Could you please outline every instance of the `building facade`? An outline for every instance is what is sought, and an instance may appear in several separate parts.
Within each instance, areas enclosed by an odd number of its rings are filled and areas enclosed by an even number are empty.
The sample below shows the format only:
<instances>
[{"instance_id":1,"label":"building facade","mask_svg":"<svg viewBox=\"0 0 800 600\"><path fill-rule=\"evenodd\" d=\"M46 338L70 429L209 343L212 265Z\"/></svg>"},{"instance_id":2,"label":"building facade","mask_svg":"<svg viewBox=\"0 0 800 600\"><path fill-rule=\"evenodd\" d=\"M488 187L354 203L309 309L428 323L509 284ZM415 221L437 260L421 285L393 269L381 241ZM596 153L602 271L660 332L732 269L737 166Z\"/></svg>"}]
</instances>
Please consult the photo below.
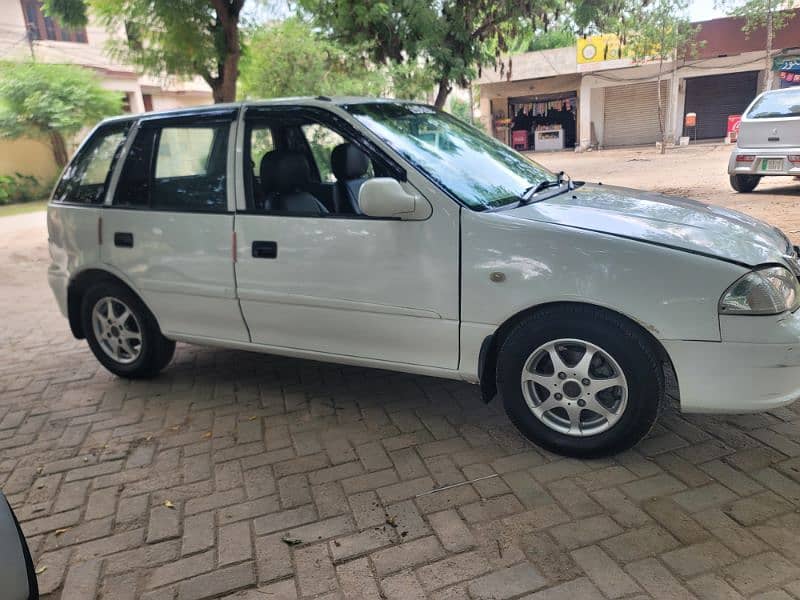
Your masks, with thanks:
<instances>
[{"instance_id":1,"label":"building facade","mask_svg":"<svg viewBox=\"0 0 800 600\"><path fill-rule=\"evenodd\" d=\"M726 138L729 116L740 114L762 89L767 72L764 31L754 31L748 36L742 31L743 19L723 18L698 23L698 49L691 59L679 62L674 73L671 61L663 65L659 90L657 64L636 62L614 55L607 60L579 61L578 51L587 45L526 53L509 57L499 69L485 71L479 80L482 124L494 137L521 150L577 149L652 144L661 139L661 122L667 134L677 140L683 135L700 141ZM768 65L774 72L773 87L800 85L800 18L791 18L786 27L775 35L773 58ZM695 113L695 126L684 127L687 113ZM662 107L659 115L659 93Z\"/></svg>"},{"instance_id":2,"label":"building facade","mask_svg":"<svg viewBox=\"0 0 800 600\"><path fill-rule=\"evenodd\" d=\"M0 60L34 60L42 62L75 64L96 71L104 88L120 92L123 98L123 111L135 113L187 106L209 104L213 102L210 88L199 78L187 81L167 77L159 78L141 75L131 66L112 60L106 52L110 34L105 28L91 21L87 27L77 31L65 29L55 20L43 14L41 0L0 0ZM57 170L47 141L35 139L0 140L0 175L8 175L17 172L34 176L45 182L57 175ZM113 35L124 36L123 30ZM73 146L80 140L73 140Z\"/></svg>"}]
</instances>

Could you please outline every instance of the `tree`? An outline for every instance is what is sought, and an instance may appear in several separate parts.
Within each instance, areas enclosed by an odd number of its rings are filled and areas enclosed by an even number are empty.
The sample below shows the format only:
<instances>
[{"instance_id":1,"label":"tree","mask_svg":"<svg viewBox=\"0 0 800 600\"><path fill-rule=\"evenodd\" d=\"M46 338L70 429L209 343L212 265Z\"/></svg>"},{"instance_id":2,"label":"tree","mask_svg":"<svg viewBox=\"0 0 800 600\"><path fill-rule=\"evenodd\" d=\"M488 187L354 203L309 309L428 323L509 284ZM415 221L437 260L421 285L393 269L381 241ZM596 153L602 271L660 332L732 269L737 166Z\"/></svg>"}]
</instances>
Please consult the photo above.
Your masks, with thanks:
<instances>
[{"instance_id":1,"label":"tree","mask_svg":"<svg viewBox=\"0 0 800 600\"><path fill-rule=\"evenodd\" d=\"M8 138L31 137L43 137L49 141L56 164L62 169L68 161L66 139L75 134L82 128L103 118L120 112L122 99L119 93L103 89L94 73L84 68L68 65L35 63L31 62L15 63L0 63L0 136Z\"/></svg>"},{"instance_id":2,"label":"tree","mask_svg":"<svg viewBox=\"0 0 800 600\"><path fill-rule=\"evenodd\" d=\"M687 15L688 0L655 0L651 4L643 5L636 13L633 20L637 28L629 34L626 49L629 54L641 61L656 61L658 65L657 84L657 105L659 125L661 137L661 154L665 153L668 142L673 137L665 131L664 101L661 89L661 83L664 73L664 63L670 60L672 68L672 76L676 77L678 60L695 54L697 45L695 39L698 28L691 25Z\"/></svg>"},{"instance_id":3,"label":"tree","mask_svg":"<svg viewBox=\"0 0 800 600\"><path fill-rule=\"evenodd\" d=\"M434 105L442 108L454 84L467 87L483 66L496 64L501 54L508 50L507 40L513 38L524 28L547 20L562 8L563 0L443 0L436 2L421 0L385 0L374 2L359 0L298 0L298 4L312 15L318 25L336 41L365 47L373 61L379 64L416 64L421 60L430 71L438 88Z\"/></svg>"},{"instance_id":4,"label":"tree","mask_svg":"<svg viewBox=\"0 0 800 600\"><path fill-rule=\"evenodd\" d=\"M158 75L201 76L211 88L214 102L226 102L235 100L239 63L242 52L239 26L244 0L44 0L45 12L55 16L67 27L80 27L87 23L88 13L92 12L106 28L112 31L125 31L125 39L112 39L110 49L113 56L138 66L148 73Z\"/></svg>"},{"instance_id":5,"label":"tree","mask_svg":"<svg viewBox=\"0 0 800 600\"><path fill-rule=\"evenodd\" d=\"M766 74L763 86L763 91L771 90L774 78L772 61L773 43L775 34L786 26L795 13L789 11L796 6L797 0L748 0L742 4L735 4L730 0L723 0L720 4L727 7L730 15L734 16L743 17L745 22L741 30L749 37L754 31L764 28L766 36L765 52Z\"/></svg>"},{"instance_id":6,"label":"tree","mask_svg":"<svg viewBox=\"0 0 800 600\"><path fill-rule=\"evenodd\" d=\"M295 17L253 31L247 38L247 50L241 63L240 95L249 98L264 98L305 95L380 95L388 88L386 75L381 69L369 65L363 52L353 48L344 48L330 40L321 38L307 22Z\"/></svg>"}]
</instances>

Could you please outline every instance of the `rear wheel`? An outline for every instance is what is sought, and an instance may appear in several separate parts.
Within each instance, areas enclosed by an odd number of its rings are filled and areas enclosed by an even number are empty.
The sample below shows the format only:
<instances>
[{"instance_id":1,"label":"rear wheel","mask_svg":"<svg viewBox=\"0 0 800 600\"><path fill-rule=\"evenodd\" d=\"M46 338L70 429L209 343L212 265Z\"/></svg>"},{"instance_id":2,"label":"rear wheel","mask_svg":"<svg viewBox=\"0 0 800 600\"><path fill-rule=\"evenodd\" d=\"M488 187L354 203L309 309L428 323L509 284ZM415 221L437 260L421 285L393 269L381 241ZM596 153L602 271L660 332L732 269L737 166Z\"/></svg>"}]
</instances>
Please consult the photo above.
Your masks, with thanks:
<instances>
[{"instance_id":1,"label":"rear wheel","mask_svg":"<svg viewBox=\"0 0 800 600\"><path fill-rule=\"evenodd\" d=\"M174 354L175 343L162 335L154 317L137 296L124 286L114 282L100 282L89 288L83 296L81 313L83 328L88 343L95 356L106 369L120 377L133 378L146 378L155 376L168 364Z\"/></svg>"},{"instance_id":2,"label":"rear wheel","mask_svg":"<svg viewBox=\"0 0 800 600\"><path fill-rule=\"evenodd\" d=\"M753 191L760 181L761 177L757 175L743 175L730 175L730 181L731 187L736 191L742 193L748 193Z\"/></svg>"},{"instance_id":3,"label":"rear wheel","mask_svg":"<svg viewBox=\"0 0 800 600\"><path fill-rule=\"evenodd\" d=\"M646 435L656 419L664 398L664 380L660 362L647 337L629 322L609 312L592 307L575 305L544 309L517 325L503 343L498 356L497 381L508 416L527 438L551 451L573 456L591 457L620 452L634 445Z\"/></svg>"}]
</instances>

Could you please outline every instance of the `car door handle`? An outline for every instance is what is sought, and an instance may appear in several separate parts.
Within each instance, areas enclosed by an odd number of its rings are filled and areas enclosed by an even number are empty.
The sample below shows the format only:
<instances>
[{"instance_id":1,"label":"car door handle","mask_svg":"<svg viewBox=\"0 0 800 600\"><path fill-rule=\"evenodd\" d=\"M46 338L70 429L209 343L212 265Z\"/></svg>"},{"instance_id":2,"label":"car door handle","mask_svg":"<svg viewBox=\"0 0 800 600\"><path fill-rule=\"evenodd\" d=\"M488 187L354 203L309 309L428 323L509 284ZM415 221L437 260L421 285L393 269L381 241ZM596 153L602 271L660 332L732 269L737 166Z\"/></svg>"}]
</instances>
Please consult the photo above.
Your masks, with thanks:
<instances>
[{"instance_id":1,"label":"car door handle","mask_svg":"<svg viewBox=\"0 0 800 600\"><path fill-rule=\"evenodd\" d=\"M131 248L134 246L134 241L133 234L128 232L114 232L114 244L116 247Z\"/></svg>"},{"instance_id":2,"label":"car door handle","mask_svg":"<svg viewBox=\"0 0 800 600\"><path fill-rule=\"evenodd\" d=\"M255 258L264 258L273 259L277 257L277 243L273 241L254 241L252 244L252 256Z\"/></svg>"}]
</instances>

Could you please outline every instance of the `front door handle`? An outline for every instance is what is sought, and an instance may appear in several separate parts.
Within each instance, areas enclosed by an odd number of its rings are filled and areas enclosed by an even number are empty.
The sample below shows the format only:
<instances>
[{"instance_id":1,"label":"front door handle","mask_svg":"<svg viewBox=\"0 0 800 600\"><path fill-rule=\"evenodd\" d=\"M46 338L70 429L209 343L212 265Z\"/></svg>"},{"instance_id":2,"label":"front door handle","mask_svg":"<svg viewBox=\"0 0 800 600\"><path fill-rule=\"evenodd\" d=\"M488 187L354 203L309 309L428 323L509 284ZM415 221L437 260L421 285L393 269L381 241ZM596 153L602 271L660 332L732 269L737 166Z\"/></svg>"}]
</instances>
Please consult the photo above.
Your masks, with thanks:
<instances>
[{"instance_id":1,"label":"front door handle","mask_svg":"<svg viewBox=\"0 0 800 600\"><path fill-rule=\"evenodd\" d=\"M128 232L114 232L114 245L117 247L128 248L132 248L134 245L134 241L133 234Z\"/></svg>"},{"instance_id":2,"label":"front door handle","mask_svg":"<svg viewBox=\"0 0 800 600\"><path fill-rule=\"evenodd\" d=\"M273 241L254 241L252 244L252 256L255 258L260 258L275 259L277 256L277 243Z\"/></svg>"}]
</instances>

